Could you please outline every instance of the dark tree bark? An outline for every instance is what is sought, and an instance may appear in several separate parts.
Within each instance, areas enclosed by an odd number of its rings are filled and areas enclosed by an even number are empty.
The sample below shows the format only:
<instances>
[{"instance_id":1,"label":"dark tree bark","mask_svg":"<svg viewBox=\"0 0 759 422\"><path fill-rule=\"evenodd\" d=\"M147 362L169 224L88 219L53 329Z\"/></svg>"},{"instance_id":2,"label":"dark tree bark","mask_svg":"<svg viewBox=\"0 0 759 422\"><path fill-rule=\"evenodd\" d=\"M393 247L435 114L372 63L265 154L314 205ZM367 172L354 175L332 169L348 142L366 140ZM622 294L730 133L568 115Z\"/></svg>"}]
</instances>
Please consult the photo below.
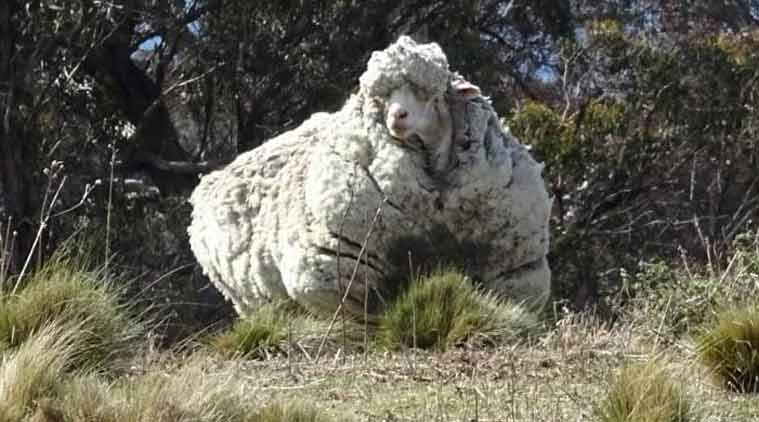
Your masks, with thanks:
<instances>
[{"instance_id":1,"label":"dark tree bark","mask_svg":"<svg viewBox=\"0 0 759 422\"><path fill-rule=\"evenodd\" d=\"M125 42L114 38L103 43L102 47L89 55L85 61L85 70L116 98L126 117L137 129L131 143L120 148L123 153L122 158L128 168L144 167L163 194L182 192L192 188L198 178L182 173L177 173L152 165L153 158L169 161L187 161L188 156L179 143L176 131L162 95L161 88L133 63L130 57L134 49Z\"/></svg>"},{"instance_id":2,"label":"dark tree bark","mask_svg":"<svg viewBox=\"0 0 759 422\"><path fill-rule=\"evenodd\" d=\"M16 114L19 78L16 72L24 67L17 62L22 59L15 48L18 35L14 30L16 23L13 15L20 10L16 2L5 1L0 4L0 111L2 119L0 125L0 216L5 224L10 223L16 234L12 242L5 238L7 250L0 253L7 252L7 258L10 258L10 269L12 273L20 269L22 255L31 246L34 233L31 217L32 208L30 201L31 186L29 173L25 167L36 158L29 154L34 151L30 145L24 145L37 140L25 135L23 128L19 126L18 118Z\"/></svg>"}]
</instances>

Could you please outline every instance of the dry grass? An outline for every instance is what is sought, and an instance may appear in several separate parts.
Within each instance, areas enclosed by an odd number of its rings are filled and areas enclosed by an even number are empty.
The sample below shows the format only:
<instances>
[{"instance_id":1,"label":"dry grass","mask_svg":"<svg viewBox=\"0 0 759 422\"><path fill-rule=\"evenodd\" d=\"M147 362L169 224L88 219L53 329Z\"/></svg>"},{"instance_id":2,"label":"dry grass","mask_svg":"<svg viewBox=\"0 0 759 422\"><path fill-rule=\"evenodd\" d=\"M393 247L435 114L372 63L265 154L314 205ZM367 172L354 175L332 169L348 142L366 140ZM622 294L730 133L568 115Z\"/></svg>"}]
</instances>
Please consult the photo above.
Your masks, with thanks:
<instances>
[{"instance_id":1,"label":"dry grass","mask_svg":"<svg viewBox=\"0 0 759 422\"><path fill-rule=\"evenodd\" d=\"M80 354L85 351L80 340L81 331L71 326L65 327L55 324L51 324L30 337L17 348L2 355L2 366L0 366L0 421L5 422L21 421L30 409L38 400L55 393L64 378L71 363Z\"/></svg>"},{"instance_id":2,"label":"dry grass","mask_svg":"<svg viewBox=\"0 0 759 422\"><path fill-rule=\"evenodd\" d=\"M0 296L0 350L18 347L36 332L51 323L71 325L71 329L78 332L79 341L86 346L86 353L78 354L79 364L115 369L135 350L134 344L144 333L143 325L130 315L130 306L120 303L120 294L101 274L80 269L78 263L58 257L47 264L39 271L32 275L21 289L15 294L6 292Z\"/></svg>"},{"instance_id":3,"label":"dry grass","mask_svg":"<svg viewBox=\"0 0 759 422\"><path fill-rule=\"evenodd\" d=\"M13 388L1 403L18 403L4 420L69 421L259 421L331 421L347 414L348 420L379 421L456 420L489 421L599 421L597 411L611 390L607 381L630 361L646 361L655 356L666 356L671 363L665 371L669 378L685 387L683 392L692 398L694 413L710 421L750 421L759 416L759 400L750 397L726 395L709 382L709 371L697 364L695 351L687 338L660 343L654 351L650 337L637 328L618 323L613 328L586 314L572 314L564 318L533 342L485 348L461 347L442 352L414 350L344 354L343 349L334 349L318 363L306 354L252 360L221 358L216 354L199 350L188 356L162 352L154 359L145 359L134 374L113 379L94 373L66 373L65 361L76 354L76 342L67 350L65 341L32 347L37 336L6 354L3 373L17 373L15 361L31 362L51 370L37 372L49 375L9 378L28 380L42 379L33 387ZM58 358L30 359L45 350ZM630 382L630 391L647 383ZM27 358L15 358L28 349Z\"/></svg>"},{"instance_id":4,"label":"dry grass","mask_svg":"<svg viewBox=\"0 0 759 422\"><path fill-rule=\"evenodd\" d=\"M598 408L598 417L600 422L686 422L695 420L690 400L684 393L681 387L671 379L669 367L658 360L652 360L643 364L637 364L624 367L611 385L605 399Z\"/></svg>"},{"instance_id":5,"label":"dry grass","mask_svg":"<svg viewBox=\"0 0 759 422\"><path fill-rule=\"evenodd\" d=\"M759 306L753 306L730 310L721 314L714 323L704 329L698 341L698 353L701 360L711 371L714 379L718 384L734 391L752 393L759 392Z\"/></svg>"},{"instance_id":6,"label":"dry grass","mask_svg":"<svg viewBox=\"0 0 759 422\"><path fill-rule=\"evenodd\" d=\"M59 365L44 365L44 361L33 368L41 367L35 372L26 368L11 379L17 386L3 396L3 403L10 403L7 410L0 404L0 415L3 422L18 422L28 420L41 422L76 421L118 422L173 422L196 421L221 422L319 422L336 420L332 416L307 401L282 400L265 402L253 396L244 378L228 370L219 370L216 360L206 355L200 355L173 363L173 367L152 368L144 374L113 380L91 373L66 374ZM28 367L26 349L18 349ZM34 337L28 340L33 343L38 340Z\"/></svg>"},{"instance_id":7,"label":"dry grass","mask_svg":"<svg viewBox=\"0 0 759 422\"><path fill-rule=\"evenodd\" d=\"M404 302L406 310L396 313L396 334L408 329L409 307L416 321L410 326L426 330L432 349L386 347L365 349L360 335L342 336L338 327L318 360L315 352L325 334L326 322L312 319L296 330L303 315L276 307L249 328L238 328L226 338L228 348L190 347L179 352L170 350L131 355L127 372L101 371L97 366L76 364L93 351L90 318L66 309L87 309L93 291L36 287L33 278L19 295L1 302L18 308L0 308L0 315L46 315L30 322L28 330L5 337L0 374L0 422L119 421L317 422L338 420L385 421L453 420L486 421L624 421L665 422L693 420L741 422L759 420L759 397L726 391L713 384L714 368L701 364L705 345L722 345L726 341L693 341L686 330L665 328L682 326L680 320L657 314L656 309L670 309L689 296L690 289L682 289L681 298L663 301L665 308L653 306L642 312L625 312L612 326L589 313L565 314L543 331L534 332L530 341L513 341L514 325L502 321L521 321L520 313L467 287L461 290L462 278L456 275ZM738 362L737 357L755 356L751 338L746 337L745 329L754 323L734 325L720 332L742 347L723 350L719 362ZM749 267L735 268L741 286L758 275ZM727 273L719 289L731 289L739 284ZM136 342L132 336L132 347L140 351L151 350L147 340ZM738 292L710 292L715 297L734 297ZM664 362L668 364L635 366L634 362ZM24 293L28 292L28 306L20 307ZM121 343L106 342L108 346L119 350ZM450 330L444 336L441 328L464 327ZM518 323L515 327L532 327L531 323ZM496 324L482 316L495 317Z\"/></svg>"}]
</instances>

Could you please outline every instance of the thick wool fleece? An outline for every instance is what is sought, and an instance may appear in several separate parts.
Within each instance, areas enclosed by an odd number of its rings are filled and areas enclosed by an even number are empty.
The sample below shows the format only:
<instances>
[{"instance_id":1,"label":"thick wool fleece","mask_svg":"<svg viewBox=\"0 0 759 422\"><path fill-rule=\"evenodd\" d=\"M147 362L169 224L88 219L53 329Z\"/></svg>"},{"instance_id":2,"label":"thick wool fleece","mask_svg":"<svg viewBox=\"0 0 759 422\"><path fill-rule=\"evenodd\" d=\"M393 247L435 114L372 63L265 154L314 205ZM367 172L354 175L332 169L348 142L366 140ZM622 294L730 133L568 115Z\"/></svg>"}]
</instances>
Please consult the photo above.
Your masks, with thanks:
<instances>
[{"instance_id":1,"label":"thick wool fleece","mask_svg":"<svg viewBox=\"0 0 759 422\"><path fill-rule=\"evenodd\" d=\"M225 168L203 177L191 198L193 217L189 230L191 247L205 273L243 315L253 312L262 300L290 298L315 311L333 312L347 290L346 310L358 316L363 313L365 301L371 315L403 285L411 271L442 264L460 266L476 281L515 300L543 304L550 290L550 272L545 258L548 250L548 218L551 204L541 176L542 167L503 129L489 103L481 97L463 100L449 97L455 130L451 171L446 174L430 174L424 152L406 149L392 140L384 124L384 102L393 89L407 82L434 94L448 90L452 76L445 56L437 44L418 44L403 36L394 45L372 55L357 94L351 97L340 111L332 114L318 113L298 127L237 158Z\"/></svg>"}]
</instances>

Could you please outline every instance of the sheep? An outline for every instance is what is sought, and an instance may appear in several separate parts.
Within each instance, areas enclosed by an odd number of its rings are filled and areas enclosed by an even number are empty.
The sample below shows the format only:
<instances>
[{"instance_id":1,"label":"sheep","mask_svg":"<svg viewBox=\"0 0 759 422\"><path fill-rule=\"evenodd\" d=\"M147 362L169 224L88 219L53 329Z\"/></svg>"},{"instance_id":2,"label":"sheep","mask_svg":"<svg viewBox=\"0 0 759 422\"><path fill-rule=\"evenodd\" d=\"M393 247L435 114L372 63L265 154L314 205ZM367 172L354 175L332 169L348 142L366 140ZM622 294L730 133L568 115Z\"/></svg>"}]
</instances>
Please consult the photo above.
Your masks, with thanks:
<instances>
[{"instance_id":1,"label":"sheep","mask_svg":"<svg viewBox=\"0 0 759 422\"><path fill-rule=\"evenodd\" d=\"M537 308L543 307L549 298L551 289L551 273L547 258L549 243L549 223L552 201L545 188L542 176L543 164L539 163L530 155L529 150L512 135L508 127L500 120L489 99L483 95L478 87L456 73L452 77L448 100L454 131L452 138L452 166L446 173L448 184L442 202L447 203L449 209L463 202L479 204L478 214L491 216L483 219L493 225L499 222L516 223L508 230L488 230L485 226L475 238L494 249L506 251L506 262L499 265L497 261L505 257L496 252L483 259L473 275L485 288L525 302ZM457 221L457 215L463 215L457 209L451 216L441 212L442 219L450 223ZM462 222L459 227L473 226Z\"/></svg>"},{"instance_id":2,"label":"sheep","mask_svg":"<svg viewBox=\"0 0 759 422\"><path fill-rule=\"evenodd\" d=\"M314 311L332 312L341 302L352 315L375 314L416 268L442 261L458 262L486 287L513 295L516 300L544 301L551 276L544 262L547 249L547 210L551 208L540 173L541 168L519 144L511 145L501 129L493 128L498 119L474 85L463 82L450 71L445 54L436 43L418 44L404 35L386 49L372 53L356 93L336 113L317 113L299 126L238 157L225 168L204 176L191 196L192 221L188 229L191 247L204 272L243 316L252 313L262 301L287 297Z\"/></svg>"},{"instance_id":3,"label":"sheep","mask_svg":"<svg viewBox=\"0 0 759 422\"><path fill-rule=\"evenodd\" d=\"M447 88L450 74L445 56L436 44L418 45L408 37L402 37L386 50L373 53L366 71L359 80L359 92L349 98L343 109L333 114L317 113L298 128L274 138L257 149L241 155L225 168L204 176L189 200L193 206L192 223L188 229L191 247L205 273L242 315L252 311L261 300L290 297L310 307L334 299L334 287L324 283L305 283L300 263L288 264L308 255L296 246L299 242L310 243L305 233L297 233L309 226L310 213L302 206L304 178L314 184L319 177L306 178L307 173L331 169L309 165L309 158L326 154L327 158L342 159L334 169L347 162L355 162L366 169L375 156L392 155L396 158L407 156L405 150L450 137L450 116L442 97ZM331 192L335 187L325 186L310 190ZM321 251L336 249L332 245L316 247ZM409 86L413 88L415 95L407 95ZM380 175L373 183L384 183ZM289 231L288 224L298 229ZM267 231L271 227L283 229ZM375 201L373 208L382 201Z\"/></svg>"}]
</instances>

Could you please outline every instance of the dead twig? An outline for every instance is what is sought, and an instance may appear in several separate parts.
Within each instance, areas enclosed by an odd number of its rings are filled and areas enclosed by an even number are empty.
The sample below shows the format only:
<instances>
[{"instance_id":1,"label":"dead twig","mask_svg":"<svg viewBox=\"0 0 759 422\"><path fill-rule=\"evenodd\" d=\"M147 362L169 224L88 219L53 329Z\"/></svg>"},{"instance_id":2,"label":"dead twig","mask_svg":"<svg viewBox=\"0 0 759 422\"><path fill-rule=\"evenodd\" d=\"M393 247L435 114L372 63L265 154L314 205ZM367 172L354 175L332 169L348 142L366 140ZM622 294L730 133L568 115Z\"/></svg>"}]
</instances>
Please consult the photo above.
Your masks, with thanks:
<instances>
[{"instance_id":1,"label":"dead twig","mask_svg":"<svg viewBox=\"0 0 759 422\"><path fill-rule=\"evenodd\" d=\"M328 327L327 331L322 338L315 359L315 363L318 363L322 351L327 339L330 334L337 319L343 309L353 283L358 273L358 268L360 264L361 260L365 253L368 242L373 232L382 210L382 204L377 209L367 232L362 243L362 246L359 252L357 261L354 266L352 274L345 291L332 318ZM383 205L387 200L386 198L382 202Z\"/></svg>"}]
</instances>

